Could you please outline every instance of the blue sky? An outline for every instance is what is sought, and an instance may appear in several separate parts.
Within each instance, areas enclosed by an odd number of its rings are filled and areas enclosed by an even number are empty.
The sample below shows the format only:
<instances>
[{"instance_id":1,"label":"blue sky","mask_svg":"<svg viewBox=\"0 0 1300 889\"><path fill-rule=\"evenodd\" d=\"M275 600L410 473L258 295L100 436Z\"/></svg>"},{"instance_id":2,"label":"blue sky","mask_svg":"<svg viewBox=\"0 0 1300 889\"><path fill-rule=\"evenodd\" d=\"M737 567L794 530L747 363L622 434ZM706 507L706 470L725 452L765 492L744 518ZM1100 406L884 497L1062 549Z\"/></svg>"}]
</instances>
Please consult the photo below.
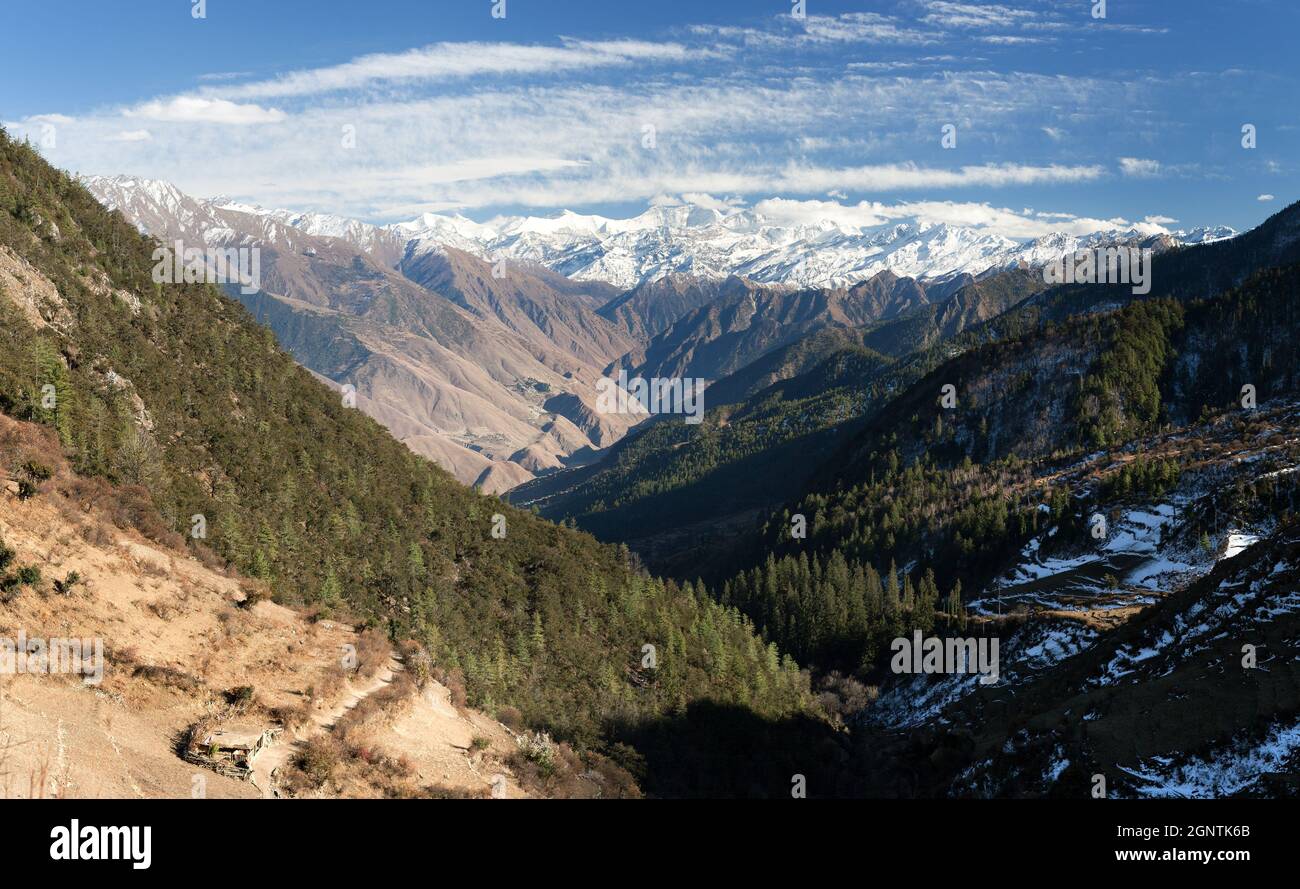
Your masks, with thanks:
<instances>
[{"instance_id":1,"label":"blue sky","mask_svg":"<svg viewBox=\"0 0 1300 889\"><path fill-rule=\"evenodd\" d=\"M626 217L659 202L752 207L780 220L876 223L911 216L988 228L1013 237L1135 223L1154 229L1219 224L1248 228L1300 196L1300 68L1293 43L1300 30L1300 5L1290 0L1107 0L1104 19L1092 15L1097 0L1008 0L998 3L904 0L849 3L807 0L801 15L791 0L644 3L505 0L505 19L492 18L493 0L374 0L370 2L206 0L203 19L192 16L193 0L34 3L4 11L0 119L11 132L28 135L52 162L79 173L128 173L168 180L198 196L222 194L263 204L392 222L424 211L459 212L481 221L505 213L547 214L563 209ZM1241 147L1244 124L1256 127L1257 148ZM954 127L956 146L941 143L946 125Z\"/></svg>"}]
</instances>

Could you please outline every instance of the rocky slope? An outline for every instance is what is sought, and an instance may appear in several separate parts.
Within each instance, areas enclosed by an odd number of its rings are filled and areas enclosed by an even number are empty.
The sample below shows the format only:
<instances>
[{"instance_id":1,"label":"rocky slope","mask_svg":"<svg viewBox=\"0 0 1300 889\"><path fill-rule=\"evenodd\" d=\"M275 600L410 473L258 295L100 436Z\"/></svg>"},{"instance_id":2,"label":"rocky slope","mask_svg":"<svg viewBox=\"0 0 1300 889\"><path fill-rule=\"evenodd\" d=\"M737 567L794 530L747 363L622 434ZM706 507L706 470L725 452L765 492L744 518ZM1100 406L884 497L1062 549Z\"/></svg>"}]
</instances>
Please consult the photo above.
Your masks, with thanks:
<instances>
[{"instance_id":1,"label":"rocky slope","mask_svg":"<svg viewBox=\"0 0 1300 889\"><path fill-rule=\"evenodd\" d=\"M381 230L306 224L302 219L247 212L240 206L198 201L163 183L125 178L90 177L85 182L108 207L121 210L140 228L167 243L179 239L188 247L257 247L261 252L262 290L251 294L231 289L304 365L337 386L352 385L359 405L416 451L439 462L462 480L496 493L531 477L540 465L525 466L512 458L520 451L540 456L547 469L559 466L571 453L595 445L582 431L556 436L549 428L563 416L544 406L555 393L570 393L578 404L594 404L597 369L632 343L591 309L594 297L551 286L551 273L532 274L514 265L497 278L485 262L462 253L429 250L407 257L402 241ZM614 440L627 429L627 421L615 415L605 419L598 437Z\"/></svg>"},{"instance_id":2,"label":"rocky slope","mask_svg":"<svg viewBox=\"0 0 1300 889\"><path fill-rule=\"evenodd\" d=\"M1032 546L1007 578L978 602L970 634L1001 637L1000 682L984 688L967 676L894 677L883 681L880 698L863 713L862 749L870 762L892 759L891 776L878 782L876 793L915 796L1126 798L1293 797L1300 791L1300 698L1296 634L1300 616L1295 574L1300 542L1292 508L1295 486L1268 481L1294 472L1294 406L1264 414L1260 435L1214 453L1215 431L1198 432L1187 465L1196 466L1164 503L1127 506L1105 540L1084 544L1071 557L1042 558ZM1253 489L1264 501L1251 505L1220 499L1224 481ZM1196 540L1212 514L1221 531Z\"/></svg>"},{"instance_id":3,"label":"rocky slope","mask_svg":"<svg viewBox=\"0 0 1300 889\"><path fill-rule=\"evenodd\" d=\"M393 688L340 726L337 716L362 699L354 690L375 688L372 661L383 659L373 640L338 620L319 620L264 599L264 588L200 561L192 552L151 541L121 518L126 494L76 476L63 461L49 431L0 416L0 463L40 460L49 472L34 494L21 497L11 480L0 493L0 552L10 573L18 566L38 572L34 582L5 586L0 605L0 637L43 642L71 638L99 644L103 657L83 681L82 675L25 668L0 676L0 797L169 798L250 798L289 795L288 780L304 750L293 743L313 721L330 715L324 737L347 748L365 751L366 760L332 764L303 795L490 795L497 774L507 796L528 796L506 763L519 749L510 731L479 712L451 706L449 689L427 675L401 695ZM279 775L264 772L263 787L182 761L177 743L194 725L236 725L276 730L276 740L258 767L280 761ZM357 660L344 659L348 651L362 652Z\"/></svg>"}]
</instances>

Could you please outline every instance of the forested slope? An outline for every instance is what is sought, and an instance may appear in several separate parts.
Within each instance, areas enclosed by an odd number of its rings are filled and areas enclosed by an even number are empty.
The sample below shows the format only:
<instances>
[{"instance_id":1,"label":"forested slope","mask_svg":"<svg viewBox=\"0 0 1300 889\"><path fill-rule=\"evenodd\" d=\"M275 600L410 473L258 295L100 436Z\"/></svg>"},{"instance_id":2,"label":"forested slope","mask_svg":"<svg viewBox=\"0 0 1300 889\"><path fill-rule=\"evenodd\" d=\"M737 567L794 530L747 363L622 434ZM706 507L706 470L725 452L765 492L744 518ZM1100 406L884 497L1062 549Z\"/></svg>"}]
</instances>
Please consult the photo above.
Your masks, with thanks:
<instances>
[{"instance_id":1,"label":"forested slope","mask_svg":"<svg viewBox=\"0 0 1300 889\"><path fill-rule=\"evenodd\" d=\"M151 278L155 245L25 145L0 137L0 408L15 417L52 424L79 472L127 485L164 517L153 536L187 534L196 515L206 518L208 556L268 582L280 601L341 608L427 646L443 669L462 672L472 700L485 708L515 706L531 724L597 744L615 724L626 727L705 699L775 718L805 711L807 679L788 658L758 640L746 619L704 598L630 569L625 552L470 491L406 448L294 363L269 333L212 285L155 283ZM657 669L642 667L645 645L656 646ZM505 537L492 535L497 514L504 516Z\"/></svg>"}]
</instances>

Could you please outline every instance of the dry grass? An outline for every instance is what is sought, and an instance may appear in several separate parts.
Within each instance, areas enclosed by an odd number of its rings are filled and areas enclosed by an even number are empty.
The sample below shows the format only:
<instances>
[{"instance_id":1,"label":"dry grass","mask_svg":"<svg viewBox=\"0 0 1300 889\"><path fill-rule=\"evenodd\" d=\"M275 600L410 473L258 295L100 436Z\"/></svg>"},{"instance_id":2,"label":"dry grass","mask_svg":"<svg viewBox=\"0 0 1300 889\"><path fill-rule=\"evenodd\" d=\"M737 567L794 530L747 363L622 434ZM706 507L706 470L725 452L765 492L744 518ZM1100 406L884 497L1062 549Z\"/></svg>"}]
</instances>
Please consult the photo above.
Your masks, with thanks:
<instances>
[{"instance_id":1,"label":"dry grass","mask_svg":"<svg viewBox=\"0 0 1300 889\"><path fill-rule=\"evenodd\" d=\"M419 692L415 682L405 671L394 674L393 680L386 686L361 700L356 706L349 710L336 722L334 731L346 740L353 738L364 727L379 720L391 721L399 715L403 707L409 705Z\"/></svg>"},{"instance_id":2,"label":"dry grass","mask_svg":"<svg viewBox=\"0 0 1300 889\"><path fill-rule=\"evenodd\" d=\"M521 786L532 794L540 797L572 799L587 798L640 798L640 791L630 773L607 758L590 751L581 754L567 744L554 741L544 734L526 734L519 737L520 749L505 761Z\"/></svg>"},{"instance_id":3,"label":"dry grass","mask_svg":"<svg viewBox=\"0 0 1300 889\"><path fill-rule=\"evenodd\" d=\"M332 795L395 798L418 798L426 795L414 780L414 769L405 758L391 756L378 746L366 743L351 743L331 733L324 733L304 742L301 749L291 762L288 774L282 777L281 786L289 795L299 797L328 793Z\"/></svg>"},{"instance_id":4,"label":"dry grass","mask_svg":"<svg viewBox=\"0 0 1300 889\"><path fill-rule=\"evenodd\" d=\"M359 635L356 643L357 655L356 671L359 676L367 679L376 675L387 664L393 653L392 646L387 638L381 631L372 628L365 630Z\"/></svg>"},{"instance_id":5,"label":"dry grass","mask_svg":"<svg viewBox=\"0 0 1300 889\"><path fill-rule=\"evenodd\" d=\"M133 676L144 679L162 687L174 689L184 692L191 693L204 688L204 683L194 675L172 667L163 665L147 665L143 664L135 667L133 671Z\"/></svg>"}]
</instances>

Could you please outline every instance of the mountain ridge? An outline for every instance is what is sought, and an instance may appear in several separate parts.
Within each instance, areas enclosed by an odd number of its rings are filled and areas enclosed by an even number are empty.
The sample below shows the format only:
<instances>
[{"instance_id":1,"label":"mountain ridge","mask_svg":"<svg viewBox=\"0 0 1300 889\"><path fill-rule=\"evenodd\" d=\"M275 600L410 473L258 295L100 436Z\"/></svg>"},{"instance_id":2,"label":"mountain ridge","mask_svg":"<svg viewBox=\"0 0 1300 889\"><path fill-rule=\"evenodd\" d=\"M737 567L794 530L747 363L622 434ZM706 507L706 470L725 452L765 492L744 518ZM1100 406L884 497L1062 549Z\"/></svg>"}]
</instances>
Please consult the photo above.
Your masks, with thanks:
<instances>
[{"instance_id":1,"label":"mountain ridge","mask_svg":"<svg viewBox=\"0 0 1300 889\"><path fill-rule=\"evenodd\" d=\"M541 265L575 280L605 282L627 290L676 272L716 281L735 275L761 283L813 287L847 287L887 270L906 278L944 278L963 273L977 274L1022 263L1039 266L1077 250L1113 243L1163 238L1171 245L1213 242L1237 234L1225 225L1172 231L1150 224L1109 228L1078 235L1055 232L1032 238L1015 239L979 229L917 219L858 225L825 219L811 223L780 224L751 209L722 211L692 204L652 207L632 218L620 219L561 211L550 217L501 217L483 224L461 217L426 213L410 221L377 225L334 215L265 208L216 197L203 203L270 217L310 233L348 239L367 251L392 252L397 244L453 247L495 262L505 259ZM129 180L145 191L160 192L165 184L128 177L90 177Z\"/></svg>"},{"instance_id":2,"label":"mountain ridge","mask_svg":"<svg viewBox=\"0 0 1300 889\"><path fill-rule=\"evenodd\" d=\"M262 322L268 324L302 364L338 388L352 384L359 403L418 452L438 461L463 481L497 493L560 464L572 454L619 438L629 426L628 417L603 415L573 436L552 435L551 427L563 415L544 405L558 393L573 394L575 404L594 404L600 366L633 346L625 331L595 313L595 306L610 295L607 287L571 283L546 270L512 264L499 274L483 260L450 248L407 254L405 242L359 224L348 229L355 241L313 216L311 232L276 214L257 214L240 205L197 201L166 183L87 177L86 184L106 206L122 210L137 227L169 243L173 239L207 247L256 247L260 250L261 292L231 291ZM522 453L543 455L525 466L512 456ZM584 420L572 410L568 420Z\"/></svg>"}]
</instances>

